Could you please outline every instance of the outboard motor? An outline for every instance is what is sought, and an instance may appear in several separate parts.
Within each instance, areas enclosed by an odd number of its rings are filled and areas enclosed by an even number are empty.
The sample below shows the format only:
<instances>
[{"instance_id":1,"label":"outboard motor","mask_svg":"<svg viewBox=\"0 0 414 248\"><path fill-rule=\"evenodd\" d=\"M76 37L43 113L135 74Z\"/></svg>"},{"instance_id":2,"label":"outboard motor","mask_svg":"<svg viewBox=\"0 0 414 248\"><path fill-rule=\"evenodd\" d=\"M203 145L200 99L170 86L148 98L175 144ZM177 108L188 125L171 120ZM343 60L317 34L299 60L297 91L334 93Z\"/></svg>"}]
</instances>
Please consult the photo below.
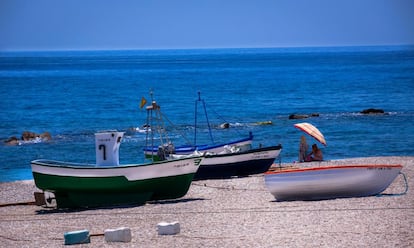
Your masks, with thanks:
<instances>
[{"instance_id":1,"label":"outboard motor","mask_svg":"<svg viewBox=\"0 0 414 248\"><path fill-rule=\"evenodd\" d=\"M165 150L163 146L159 146L158 148L157 155L159 161L164 161L165 159L166 161Z\"/></svg>"},{"instance_id":2,"label":"outboard motor","mask_svg":"<svg viewBox=\"0 0 414 248\"><path fill-rule=\"evenodd\" d=\"M175 154L175 147L173 143L169 142L163 145L158 147L157 156L158 156L158 160L161 161L166 160L171 154Z\"/></svg>"},{"instance_id":3,"label":"outboard motor","mask_svg":"<svg viewBox=\"0 0 414 248\"><path fill-rule=\"evenodd\" d=\"M110 131L103 131L95 134L96 165L101 166L114 166L119 165L119 149L124 132Z\"/></svg>"},{"instance_id":4,"label":"outboard motor","mask_svg":"<svg viewBox=\"0 0 414 248\"><path fill-rule=\"evenodd\" d=\"M167 154L175 154L175 147L173 143L171 142L166 143L168 144L164 144L164 149L165 149Z\"/></svg>"}]
</instances>

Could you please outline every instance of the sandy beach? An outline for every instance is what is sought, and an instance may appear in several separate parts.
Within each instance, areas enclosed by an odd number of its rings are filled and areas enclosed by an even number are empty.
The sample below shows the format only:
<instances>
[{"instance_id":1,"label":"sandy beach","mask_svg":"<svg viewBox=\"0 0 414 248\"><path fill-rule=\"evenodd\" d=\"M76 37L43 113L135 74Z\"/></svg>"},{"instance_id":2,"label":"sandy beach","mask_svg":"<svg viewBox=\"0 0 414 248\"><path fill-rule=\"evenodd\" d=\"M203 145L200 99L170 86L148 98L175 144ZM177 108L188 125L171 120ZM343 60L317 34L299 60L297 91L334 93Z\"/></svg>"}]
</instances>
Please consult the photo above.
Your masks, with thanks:
<instances>
[{"instance_id":1,"label":"sandy beach","mask_svg":"<svg viewBox=\"0 0 414 248\"><path fill-rule=\"evenodd\" d=\"M102 236L92 236L90 244L74 245L84 247L414 247L414 157L372 157L340 160L317 163L307 163L306 166L336 164L400 164L405 167L401 170L406 176L409 187L407 194L400 195L405 189L405 182L403 176L399 175L382 196L312 201L277 202L265 187L263 174L247 177L222 180L212 180L194 181L185 197L175 200L153 202L140 206L100 209L66 211L32 205L14 205L0 207L0 247L64 247L64 232L87 229L93 234L102 234L106 228L130 227L132 232L132 243L107 243ZM32 180L0 184L0 204L34 201L33 192L38 191ZM157 235L157 224L163 221L169 222L178 221L182 231L176 235ZM282 166L288 166L293 164L283 163Z\"/></svg>"}]
</instances>

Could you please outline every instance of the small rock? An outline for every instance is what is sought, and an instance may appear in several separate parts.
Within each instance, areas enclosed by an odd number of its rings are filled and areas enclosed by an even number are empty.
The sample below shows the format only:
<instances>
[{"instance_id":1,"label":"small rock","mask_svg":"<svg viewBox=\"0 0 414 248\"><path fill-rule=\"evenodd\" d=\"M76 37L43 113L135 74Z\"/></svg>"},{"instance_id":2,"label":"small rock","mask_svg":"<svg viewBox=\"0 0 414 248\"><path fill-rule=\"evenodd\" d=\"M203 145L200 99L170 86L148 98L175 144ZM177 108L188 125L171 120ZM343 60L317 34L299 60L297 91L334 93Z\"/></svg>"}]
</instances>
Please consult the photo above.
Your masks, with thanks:
<instances>
[{"instance_id":1,"label":"small rock","mask_svg":"<svg viewBox=\"0 0 414 248\"><path fill-rule=\"evenodd\" d=\"M231 128L230 127L230 123L226 123L228 122L220 124L220 128L225 129Z\"/></svg>"},{"instance_id":2,"label":"small rock","mask_svg":"<svg viewBox=\"0 0 414 248\"><path fill-rule=\"evenodd\" d=\"M360 112L360 113L365 114L383 114L385 113L383 109L379 109L369 108L370 109L365 109Z\"/></svg>"},{"instance_id":3,"label":"small rock","mask_svg":"<svg viewBox=\"0 0 414 248\"><path fill-rule=\"evenodd\" d=\"M13 136L11 137L5 141L4 141L6 145L18 145L19 143L19 141L17 137Z\"/></svg>"},{"instance_id":4,"label":"small rock","mask_svg":"<svg viewBox=\"0 0 414 248\"><path fill-rule=\"evenodd\" d=\"M309 118L309 115L303 114L291 114L290 116L289 114L289 119L304 119Z\"/></svg>"}]
</instances>

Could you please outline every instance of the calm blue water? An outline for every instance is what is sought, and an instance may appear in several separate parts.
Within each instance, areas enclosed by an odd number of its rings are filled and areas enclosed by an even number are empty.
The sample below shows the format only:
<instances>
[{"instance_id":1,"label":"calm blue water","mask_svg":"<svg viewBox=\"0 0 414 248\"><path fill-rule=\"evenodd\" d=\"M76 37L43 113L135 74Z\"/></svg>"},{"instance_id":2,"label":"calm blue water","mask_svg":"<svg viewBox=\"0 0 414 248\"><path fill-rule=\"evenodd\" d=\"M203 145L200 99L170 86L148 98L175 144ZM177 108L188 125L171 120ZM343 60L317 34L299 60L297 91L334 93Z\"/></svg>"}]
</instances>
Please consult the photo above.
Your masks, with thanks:
<instances>
[{"instance_id":1,"label":"calm blue water","mask_svg":"<svg viewBox=\"0 0 414 248\"><path fill-rule=\"evenodd\" d=\"M95 163L94 132L101 130L115 129L128 132L120 148L120 163L143 162L142 148L145 143L145 135L128 131L134 127L138 127L145 123L146 113L138 107L142 95L150 100L149 91L153 89L154 97L162 107L163 112L174 125L167 123L170 136L178 144L193 140L194 104L199 90L205 101L211 124L216 126L224 122L231 122L232 128L224 130L214 128L213 133L216 142L246 137L251 130L254 135L254 146L283 144L282 163L297 160L298 144L302 133L292 125L303 120L289 120L288 116L293 113L319 113L320 117L310 118L305 120L315 125L324 133L328 146L323 148L325 159L333 159L366 156L414 155L414 47L405 47L292 48L288 49L241 49L130 51L39 52L0 53L0 139L5 140L11 136L20 137L25 130L41 133L47 131L52 134L53 140L49 142L12 146L0 145L0 181L31 179L30 160L41 158ZM357 113L365 108L382 108L388 114L377 116L367 116ZM202 123L197 138L208 141L206 123ZM259 121L273 121L273 126L254 125ZM317 142L308 136L308 143Z\"/></svg>"}]
</instances>

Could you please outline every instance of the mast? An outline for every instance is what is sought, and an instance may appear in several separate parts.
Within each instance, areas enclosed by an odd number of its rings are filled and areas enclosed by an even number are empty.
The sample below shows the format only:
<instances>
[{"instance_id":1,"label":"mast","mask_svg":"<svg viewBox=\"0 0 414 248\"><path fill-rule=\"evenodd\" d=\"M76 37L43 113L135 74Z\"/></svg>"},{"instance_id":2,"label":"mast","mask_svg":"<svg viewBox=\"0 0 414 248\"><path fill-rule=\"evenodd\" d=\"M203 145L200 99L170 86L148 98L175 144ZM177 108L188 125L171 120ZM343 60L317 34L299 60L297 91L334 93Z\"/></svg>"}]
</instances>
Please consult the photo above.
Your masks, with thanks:
<instances>
[{"instance_id":1,"label":"mast","mask_svg":"<svg viewBox=\"0 0 414 248\"><path fill-rule=\"evenodd\" d=\"M206 109L205 102L202 98L201 100L201 93L202 92L198 91L198 98L195 102L195 122L194 127L195 131L194 136L194 144L196 147L197 141L197 116L198 106L198 102L202 102L203 106L204 112L206 119L208 127L209 133L210 138L213 144L214 144L214 140L212 134L211 128L208 117Z\"/></svg>"},{"instance_id":2,"label":"mast","mask_svg":"<svg viewBox=\"0 0 414 248\"><path fill-rule=\"evenodd\" d=\"M151 140L151 159L153 163L154 161L154 152L153 148L154 146L154 133L157 132L157 133L160 137L161 144L163 144L163 139L164 141L163 135L165 131L164 124L162 118L162 116L160 110L160 106L153 98L153 92L151 88L150 93L151 101L151 105L150 105L146 107L147 113L147 126L151 127L151 132L146 132L146 147L149 147L148 142L149 144L149 137ZM151 135L150 137L148 136Z\"/></svg>"}]
</instances>

